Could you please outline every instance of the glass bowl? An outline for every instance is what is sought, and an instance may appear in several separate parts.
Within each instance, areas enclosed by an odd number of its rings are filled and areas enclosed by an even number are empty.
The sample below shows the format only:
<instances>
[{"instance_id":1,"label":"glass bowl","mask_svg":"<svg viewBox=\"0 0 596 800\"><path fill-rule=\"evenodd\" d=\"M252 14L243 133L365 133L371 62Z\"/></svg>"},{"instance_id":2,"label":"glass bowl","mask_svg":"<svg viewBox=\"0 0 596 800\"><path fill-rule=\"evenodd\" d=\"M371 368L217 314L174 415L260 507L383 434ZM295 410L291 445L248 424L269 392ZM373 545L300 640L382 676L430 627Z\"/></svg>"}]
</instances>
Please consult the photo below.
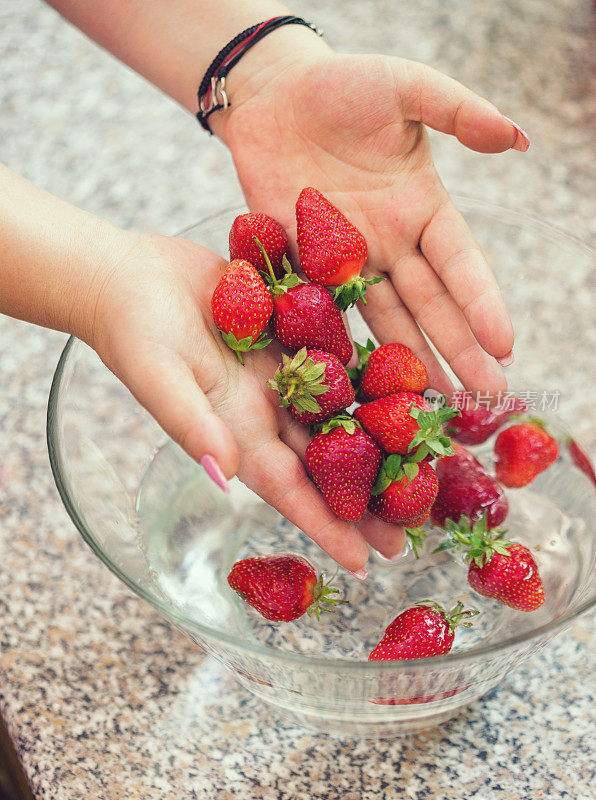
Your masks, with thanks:
<instances>
[{"instance_id":1,"label":"glass bowl","mask_svg":"<svg viewBox=\"0 0 596 800\"><path fill-rule=\"evenodd\" d=\"M227 586L226 575L234 561L249 554L299 552L329 572L335 565L299 531L234 478L229 496L219 492L200 467L172 443L86 344L70 338L59 361L49 398L48 439L52 470L64 504L86 542L109 569L203 648L232 670L246 688L293 719L334 734L382 736L410 732L439 723L495 686L504 675L594 604L595 492L590 480L574 467L563 446L560 460L525 489L510 491L509 537L530 546L539 565L548 598L537 612L525 614L476 595L467 584L465 567L457 555L431 553L440 533L431 528L420 560L409 551L395 564L372 554L367 581L359 582L341 569L335 579L351 603L317 623L308 617L286 625L269 623L244 604ZM588 287L594 264L594 251L577 240L539 222L483 202L460 198L458 203L491 263L507 300L516 330L516 362L508 371L511 386L562 430L570 420L575 434L594 434L591 392L586 390L593 367L593 300ZM404 662L367 662L367 656L393 617L410 604L429 597L449 605L460 599L482 611L471 629L457 631L454 650L444 657ZM228 209L182 233L226 256L229 226L241 209ZM492 440L475 451L490 469ZM358 338L367 334L360 317L354 313L350 322Z\"/></svg>"}]
</instances>

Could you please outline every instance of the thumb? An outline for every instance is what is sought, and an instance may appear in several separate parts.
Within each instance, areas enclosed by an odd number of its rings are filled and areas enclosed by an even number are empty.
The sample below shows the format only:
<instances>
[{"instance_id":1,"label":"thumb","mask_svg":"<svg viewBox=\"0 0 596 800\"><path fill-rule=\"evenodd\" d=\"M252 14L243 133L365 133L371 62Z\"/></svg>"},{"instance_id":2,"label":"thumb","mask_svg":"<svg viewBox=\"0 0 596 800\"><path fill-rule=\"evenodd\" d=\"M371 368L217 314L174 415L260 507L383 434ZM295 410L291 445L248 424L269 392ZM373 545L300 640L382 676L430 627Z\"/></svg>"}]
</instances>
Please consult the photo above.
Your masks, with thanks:
<instances>
[{"instance_id":1,"label":"thumb","mask_svg":"<svg viewBox=\"0 0 596 800\"><path fill-rule=\"evenodd\" d=\"M421 63L396 59L392 63L393 74L398 88L401 106L405 117L411 121L421 122L438 131L453 135L464 145L477 152L494 153L514 149L526 152L530 143L527 134L515 123L503 115L496 107L455 80Z\"/></svg>"},{"instance_id":2,"label":"thumb","mask_svg":"<svg viewBox=\"0 0 596 800\"><path fill-rule=\"evenodd\" d=\"M239 460L238 446L229 428L214 412L209 401L198 385L191 367L174 351L154 345L150 350L136 348L136 352L129 353L126 362L117 370L108 365L169 436L192 458L203 465L212 480L224 491L228 491L226 478L232 477L237 471Z\"/></svg>"}]
</instances>

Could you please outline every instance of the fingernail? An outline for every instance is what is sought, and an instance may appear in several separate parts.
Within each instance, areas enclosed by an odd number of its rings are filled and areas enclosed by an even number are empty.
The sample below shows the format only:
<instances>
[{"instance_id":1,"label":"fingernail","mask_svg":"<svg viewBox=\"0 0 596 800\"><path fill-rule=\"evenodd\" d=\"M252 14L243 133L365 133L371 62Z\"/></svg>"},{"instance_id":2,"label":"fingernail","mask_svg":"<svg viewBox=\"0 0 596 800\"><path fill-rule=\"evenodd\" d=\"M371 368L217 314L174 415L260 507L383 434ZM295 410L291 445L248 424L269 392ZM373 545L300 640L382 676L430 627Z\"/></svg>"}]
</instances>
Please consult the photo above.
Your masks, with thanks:
<instances>
[{"instance_id":1,"label":"fingernail","mask_svg":"<svg viewBox=\"0 0 596 800\"><path fill-rule=\"evenodd\" d=\"M514 355L512 350L506 356L496 359L499 364L503 367L507 367L514 363Z\"/></svg>"},{"instance_id":2,"label":"fingernail","mask_svg":"<svg viewBox=\"0 0 596 800\"><path fill-rule=\"evenodd\" d=\"M389 559L390 561L395 562L400 561L403 556L403 550L394 555Z\"/></svg>"},{"instance_id":3,"label":"fingernail","mask_svg":"<svg viewBox=\"0 0 596 800\"><path fill-rule=\"evenodd\" d=\"M511 148L522 152L526 152L530 145L530 141L526 132L510 118L503 116L514 128L516 132L516 137L514 143Z\"/></svg>"},{"instance_id":4,"label":"fingernail","mask_svg":"<svg viewBox=\"0 0 596 800\"><path fill-rule=\"evenodd\" d=\"M225 493L229 493L229 489L227 481L224 474L215 458L209 454L205 454L199 461L209 476L218 487Z\"/></svg>"},{"instance_id":5,"label":"fingernail","mask_svg":"<svg viewBox=\"0 0 596 800\"><path fill-rule=\"evenodd\" d=\"M364 567L355 572L349 571L353 576L359 580L365 580L368 574L367 570Z\"/></svg>"}]
</instances>

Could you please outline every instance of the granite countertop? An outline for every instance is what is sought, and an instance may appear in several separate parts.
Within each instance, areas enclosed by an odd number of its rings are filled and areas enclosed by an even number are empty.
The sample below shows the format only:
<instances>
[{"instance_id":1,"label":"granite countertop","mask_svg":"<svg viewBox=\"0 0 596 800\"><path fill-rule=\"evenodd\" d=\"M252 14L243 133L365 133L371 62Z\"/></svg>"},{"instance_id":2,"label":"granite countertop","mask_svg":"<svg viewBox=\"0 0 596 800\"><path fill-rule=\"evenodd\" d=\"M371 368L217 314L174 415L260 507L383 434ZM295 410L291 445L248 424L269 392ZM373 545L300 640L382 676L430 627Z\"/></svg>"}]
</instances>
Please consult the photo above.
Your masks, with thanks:
<instances>
[{"instance_id":1,"label":"granite countertop","mask_svg":"<svg viewBox=\"0 0 596 800\"><path fill-rule=\"evenodd\" d=\"M346 742L288 725L241 688L214 660L204 655L108 572L85 546L60 503L49 469L45 441L45 409L51 376L66 337L2 317L0 331L0 709L36 800L179 800L189 798L263 800L339 799L494 800L593 798L593 698L590 688L589 648L594 644L593 617L581 618L480 701L442 727L401 739ZM591 2L529 0L491 4L465 0L443 5L432 0L400 5L386 0L318 4L306 0L292 4L293 11L318 22L334 46L355 51L384 51L422 60L451 74L490 98L531 133L532 147L527 155L510 152L494 159L465 151L453 141L433 135L437 164L450 191L483 197L549 221L588 241L595 237L593 153L589 120L596 97L592 42L595 17ZM216 208L241 201L232 166L222 146L204 136L183 112L82 37L36 0L0 1L0 160L58 195L124 225L173 233Z\"/></svg>"}]
</instances>

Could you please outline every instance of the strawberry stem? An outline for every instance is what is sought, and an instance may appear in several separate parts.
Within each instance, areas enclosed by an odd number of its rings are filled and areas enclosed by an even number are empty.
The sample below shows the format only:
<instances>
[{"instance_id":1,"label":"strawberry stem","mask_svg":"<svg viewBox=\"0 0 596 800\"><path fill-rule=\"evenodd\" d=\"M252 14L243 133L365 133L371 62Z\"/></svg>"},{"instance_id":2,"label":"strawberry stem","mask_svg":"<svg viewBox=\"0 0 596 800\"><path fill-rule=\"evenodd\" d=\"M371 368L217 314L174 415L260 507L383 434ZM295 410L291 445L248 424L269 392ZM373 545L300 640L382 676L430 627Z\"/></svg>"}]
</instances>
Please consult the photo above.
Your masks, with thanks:
<instances>
[{"instance_id":1,"label":"strawberry stem","mask_svg":"<svg viewBox=\"0 0 596 800\"><path fill-rule=\"evenodd\" d=\"M500 528L488 529L486 510L482 517L472 524L468 516L462 515L457 523L450 519L446 520L447 538L432 552L435 553L451 549L458 551L463 548L466 550L465 558L467 562L474 562L479 568L489 562L494 552L504 556L509 556L508 548L512 546L510 542L504 540L505 530Z\"/></svg>"},{"instance_id":2,"label":"strawberry stem","mask_svg":"<svg viewBox=\"0 0 596 800\"><path fill-rule=\"evenodd\" d=\"M253 238L255 242L259 248L265 260L271 279L273 286L276 287L280 284L276 277L274 272L269 258L267 253L259 239L255 234Z\"/></svg>"},{"instance_id":3,"label":"strawberry stem","mask_svg":"<svg viewBox=\"0 0 596 800\"><path fill-rule=\"evenodd\" d=\"M413 402L410 407L410 416L418 422L419 430L411 441L409 448L409 453L422 448L423 458L429 453L438 458L454 455L454 451L449 437L445 435L443 424L455 416L461 416L461 412L455 408L447 406L435 408L429 412L416 407Z\"/></svg>"},{"instance_id":4,"label":"strawberry stem","mask_svg":"<svg viewBox=\"0 0 596 800\"><path fill-rule=\"evenodd\" d=\"M422 547L423 544L426 537L426 532L422 527L414 528L407 528L406 526L405 531L406 537L415 556L418 560L419 556L418 548Z\"/></svg>"},{"instance_id":5,"label":"strawberry stem","mask_svg":"<svg viewBox=\"0 0 596 800\"><path fill-rule=\"evenodd\" d=\"M298 413L308 412L319 413L321 408L314 397L326 393L330 387L323 383L325 379L325 364L314 360L308 356L305 346L291 358L284 354L282 358L282 364L278 366L273 379L267 380L267 385L278 392L281 406L286 407L292 404Z\"/></svg>"},{"instance_id":6,"label":"strawberry stem","mask_svg":"<svg viewBox=\"0 0 596 800\"><path fill-rule=\"evenodd\" d=\"M332 596L340 594L340 590L332 585L332 582L335 577L336 573L326 582L324 573L321 573L316 584L313 588L313 600L305 612L310 616L315 616L318 621L322 611L333 613L337 610L336 606L342 604L349 604L348 600Z\"/></svg>"},{"instance_id":7,"label":"strawberry stem","mask_svg":"<svg viewBox=\"0 0 596 800\"><path fill-rule=\"evenodd\" d=\"M466 609L461 601L458 601L454 607L448 612L438 602L431 600L425 600L415 603L417 607L430 609L436 613L441 615L447 622L452 632L457 627L463 627L468 628L472 626L472 622L467 621L471 617L478 615L480 612L476 609Z\"/></svg>"}]
</instances>

